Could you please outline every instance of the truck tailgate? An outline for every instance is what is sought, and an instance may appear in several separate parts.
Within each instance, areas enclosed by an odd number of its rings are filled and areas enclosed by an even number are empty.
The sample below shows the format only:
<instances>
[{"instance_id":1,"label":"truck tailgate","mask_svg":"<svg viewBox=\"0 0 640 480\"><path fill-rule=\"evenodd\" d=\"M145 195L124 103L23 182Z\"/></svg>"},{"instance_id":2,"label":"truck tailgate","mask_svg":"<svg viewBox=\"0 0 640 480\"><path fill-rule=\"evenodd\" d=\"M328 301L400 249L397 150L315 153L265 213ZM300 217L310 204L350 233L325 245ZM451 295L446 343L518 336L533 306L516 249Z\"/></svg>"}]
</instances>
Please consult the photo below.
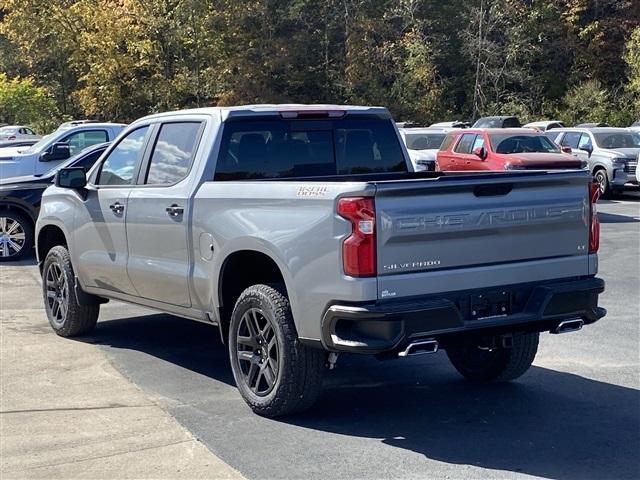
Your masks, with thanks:
<instances>
[{"instance_id":1,"label":"truck tailgate","mask_svg":"<svg viewBox=\"0 0 640 480\"><path fill-rule=\"evenodd\" d=\"M473 288L477 285L500 285L589 274L588 246L589 222L588 173L575 171L549 173L474 175L404 182L376 182L378 298L416 295Z\"/></svg>"}]
</instances>

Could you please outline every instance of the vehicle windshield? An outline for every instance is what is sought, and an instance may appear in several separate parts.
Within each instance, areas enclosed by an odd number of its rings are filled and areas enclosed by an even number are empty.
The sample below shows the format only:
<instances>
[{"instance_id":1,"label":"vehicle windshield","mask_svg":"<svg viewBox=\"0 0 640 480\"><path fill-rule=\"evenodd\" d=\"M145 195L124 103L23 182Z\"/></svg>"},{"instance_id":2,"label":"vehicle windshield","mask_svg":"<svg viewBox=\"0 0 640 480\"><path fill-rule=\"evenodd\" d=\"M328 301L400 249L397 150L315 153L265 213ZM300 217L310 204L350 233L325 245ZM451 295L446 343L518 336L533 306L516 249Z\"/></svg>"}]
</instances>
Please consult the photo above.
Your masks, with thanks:
<instances>
[{"instance_id":1,"label":"vehicle windshield","mask_svg":"<svg viewBox=\"0 0 640 480\"><path fill-rule=\"evenodd\" d=\"M625 148L640 148L640 134L633 132L617 132L613 133L594 133L594 137L596 142L599 147L608 149Z\"/></svg>"},{"instance_id":2,"label":"vehicle windshield","mask_svg":"<svg viewBox=\"0 0 640 480\"><path fill-rule=\"evenodd\" d=\"M24 153L33 153L37 151L49 141L49 135L45 136L36 143L26 150L25 149Z\"/></svg>"},{"instance_id":3,"label":"vehicle windshield","mask_svg":"<svg viewBox=\"0 0 640 480\"><path fill-rule=\"evenodd\" d=\"M503 154L526 153L561 153L558 147L544 135L510 134L490 134L490 139L493 150L497 153Z\"/></svg>"},{"instance_id":4,"label":"vehicle windshield","mask_svg":"<svg viewBox=\"0 0 640 480\"><path fill-rule=\"evenodd\" d=\"M518 119L514 117L486 117L478 120L473 126L473 128L518 128L520 125Z\"/></svg>"},{"instance_id":5,"label":"vehicle windshield","mask_svg":"<svg viewBox=\"0 0 640 480\"><path fill-rule=\"evenodd\" d=\"M405 133L406 148L414 150L420 150L439 149L445 137L445 133Z\"/></svg>"}]
</instances>

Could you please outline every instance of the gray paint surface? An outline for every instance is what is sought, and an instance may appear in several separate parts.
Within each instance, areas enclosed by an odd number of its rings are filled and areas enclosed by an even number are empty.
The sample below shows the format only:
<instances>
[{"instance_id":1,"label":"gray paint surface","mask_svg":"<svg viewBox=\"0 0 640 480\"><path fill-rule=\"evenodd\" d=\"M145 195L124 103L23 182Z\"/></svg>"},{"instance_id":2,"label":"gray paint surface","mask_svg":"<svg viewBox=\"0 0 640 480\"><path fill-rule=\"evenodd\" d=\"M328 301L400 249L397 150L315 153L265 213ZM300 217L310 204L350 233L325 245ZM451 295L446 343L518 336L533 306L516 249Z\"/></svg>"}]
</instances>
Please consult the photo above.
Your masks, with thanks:
<instances>
[{"instance_id":1,"label":"gray paint surface","mask_svg":"<svg viewBox=\"0 0 640 480\"><path fill-rule=\"evenodd\" d=\"M318 341L321 337L321 319L330 303L375 301L386 296L399 297L595 274L590 270L587 252L589 212L587 193L590 175L584 171L524 174L446 175L438 179L376 180L375 174L359 181L212 181L225 118L274 114L283 106L246 107L192 110L148 116L131 124L103 155L104 160L129 133L146 126L151 127L138 157L142 166L149 159L152 135L163 121L201 122L203 131L189 175L174 185L162 187L141 184L141 166L134 170L139 184L123 186L96 186L99 163L89 172L85 199L76 191L51 186L45 193L35 235L46 224L58 225L65 232L76 273L83 288L91 293L140 304L198 320L216 319L220 305L220 271L231 254L248 250L262 253L275 261L285 281L298 336ZM352 230L349 222L335 213L339 197L373 195L377 206L378 278L355 278L344 275L342 265L342 243ZM381 121L392 122L387 110L375 107L342 107L352 114L364 113L380 115ZM479 196L476 188L504 188L504 193ZM167 214L166 208L178 204L185 213L176 217ZM123 211L112 212L113 204L119 203ZM408 171L411 163L402 145Z\"/></svg>"},{"instance_id":2,"label":"gray paint surface","mask_svg":"<svg viewBox=\"0 0 640 480\"><path fill-rule=\"evenodd\" d=\"M555 336L544 334L533 369L513 384L481 387L464 382L448 363L445 353L383 363L367 357L341 355L336 369L327 375L324 393L311 412L273 421L255 416L241 400L234 386L225 347L221 345L215 328L115 302L104 306L98 327L88 340L102 345L118 369L159 402L214 453L252 479L401 478L493 478L634 479L640 476L640 336L638 313L640 285L638 266L640 259L640 191L619 200L599 202L602 231L600 274L608 284L600 303L610 312L603 320L577 333Z\"/></svg>"}]
</instances>

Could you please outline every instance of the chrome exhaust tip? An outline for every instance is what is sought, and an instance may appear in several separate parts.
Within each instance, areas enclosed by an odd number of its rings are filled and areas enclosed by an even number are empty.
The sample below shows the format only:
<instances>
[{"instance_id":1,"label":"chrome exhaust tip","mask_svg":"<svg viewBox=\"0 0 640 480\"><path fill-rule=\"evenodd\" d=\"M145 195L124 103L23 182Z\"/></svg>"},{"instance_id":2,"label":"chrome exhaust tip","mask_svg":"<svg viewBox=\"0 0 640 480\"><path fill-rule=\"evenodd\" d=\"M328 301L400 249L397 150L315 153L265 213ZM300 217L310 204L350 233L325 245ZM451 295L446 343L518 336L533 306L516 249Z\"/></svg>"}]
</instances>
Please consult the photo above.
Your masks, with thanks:
<instances>
[{"instance_id":1,"label":"chrome exhaust tip","mask_svg":"<svg viewBox=\"0 0 640 480\"><path fill-rule=\"evenodd\" d=\"M572 319L570 320L566 320L559 323L555 328L550 331L550 333L555 334L559 334L572 332L577 331L582 329L584 322L582 319Z\"/></svg>"},{"instance_id":2,"label":"chrome exhaust tip","mask_svg":"<svg viewBox=\"0 0 640 480\"><path fill-rule=\"evenodd\" d=\"M433 339L428 340L424 340L416 341L411 343L403 350L398 353L398 357L405 357L417 355L437 353L439 345L438 341Z\"/></svg>"}]
</instances>

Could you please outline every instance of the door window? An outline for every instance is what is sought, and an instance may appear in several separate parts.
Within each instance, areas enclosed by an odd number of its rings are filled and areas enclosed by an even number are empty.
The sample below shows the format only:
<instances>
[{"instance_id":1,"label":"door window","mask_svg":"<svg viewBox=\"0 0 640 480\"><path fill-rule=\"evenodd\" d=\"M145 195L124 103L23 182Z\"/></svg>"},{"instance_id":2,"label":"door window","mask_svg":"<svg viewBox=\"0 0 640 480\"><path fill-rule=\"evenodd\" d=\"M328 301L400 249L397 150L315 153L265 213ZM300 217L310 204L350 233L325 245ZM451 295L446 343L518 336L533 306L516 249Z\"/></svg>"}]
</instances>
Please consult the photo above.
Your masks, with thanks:
<instances>
[{"instance_id":1,"label":"door window","mask_svg":"<svg viewBox=\"0 0 640 480\"><path fill-rule=\"evenodd\" d=\"M69 144L70 156L73 156L88 147L100 143L107 142L108 140L107 132L103 130L93 130L89 131L83 131L74 133L66 137L63 141Z\"/></svg>"},{"instance_id":2,"label":"door window","mask_svg":"<svg viewBox=\"0 0 640 480\"><path fill-rule=\"evenodd\" d=\"M484 137L481 135L477 135L473 143L472 150L472 152L478 148L484 147Z\"/></svg>"},{"instance_id":3,"label":"door window","mask_svg":"<svg viewBox=\"0 0 640 480\"><path fill-rule=\"evenodd\" d=\"M457 153L462 153L467 154L471 153L474 142L476 137L475 133L471 134L463 134L460 140L456 146L454 150Z\"/></svg>"},{"instance_id":4,"label":"door window","mask_svg":"<svg viewBox=\"0 0 640 480\"><path fill-rule=\"evenodd\" d=\"M149 127L145 126L131 132L121 140L118 144L109 154L103 163L97 181L97 185L129 185L133 183L137 165L142 155L146 137Z\"/></svg>"},{"instance_id":5,"label":"door window","mask_svg":"<svg viewBox=\"0 0 640 480\"><path fill-rule=\"evenodd\" d=\"M573 149L577 149L582 134L579 132L569 132L564 135L561 141L561 146L567 146Z\"/></svg>"},{"instance_id":6,"label":"door window","mask_svg":"<svg viewBox=\"0 0 640 480\"><path fill-rule=\"evenodd\" d=\"M168 185L176 183L186 177L190 169L197 146L201 122L185 122L181 123L168 123L161 126L150 161L145 184L163 184Z\"/></svg>"},{"instance_id":7,"label":"door window","mask_svg":"<svg viewBox=\"0 0 640 480\"><path fill-rule=\"evenodd\" d=\"M578 149L589 150L593 150L591 139L589 135L585 133L583 133L580 138L578 146Z\"/></svg>"}]
</instances>

